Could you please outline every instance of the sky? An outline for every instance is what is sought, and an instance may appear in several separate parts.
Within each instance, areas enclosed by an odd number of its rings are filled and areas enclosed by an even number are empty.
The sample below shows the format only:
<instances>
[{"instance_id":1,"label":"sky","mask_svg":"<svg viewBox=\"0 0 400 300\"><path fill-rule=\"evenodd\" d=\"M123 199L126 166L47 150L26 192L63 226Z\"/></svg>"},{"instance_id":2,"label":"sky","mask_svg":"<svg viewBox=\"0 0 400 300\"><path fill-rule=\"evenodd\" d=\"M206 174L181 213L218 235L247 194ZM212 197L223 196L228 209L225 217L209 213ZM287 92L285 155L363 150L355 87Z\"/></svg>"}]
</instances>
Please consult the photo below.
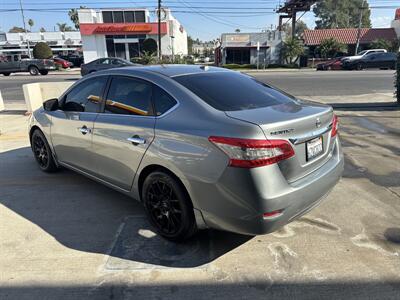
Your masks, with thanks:
<instances>
[{"instance_id":1,"label":"sky","mask_svg":"<svg viewBox=\"0 0 400 300\"><path fill-rule=\"evenodd\" d=\"M178 19L192 37L205 41L219 38L221 33L234 32L237 28L244 32L257 32L263 29L274 27L278 25L278 16L273 10L285 0L249 0L245 1L233 0L228 1L218 0L163 0L163 6L167 6L172 10L172 14ZM84 5L91 8L110 7L126 8L131 7L144 7L150 10L152 19L155 19L154 11L157 5L157 0L140 0L136 1L122 0L109 1L101 0L56 0L21 0L25 11L25 20L33 19L34 23L32 31L38 31L42 26L48 31L53 31L57 23L67 23L72 25L67 13L68 9ZM389 27L395 15L395 7L400 7L400 0L368 0L371 7L371 19L373 27ZM23 27L21 13L19 9L19 0L0 0L0 31L7 31L14 26ZM315 19L312 11L304 14L301 18L312 29L315 25Z\"/></svg>"}]
</instances>

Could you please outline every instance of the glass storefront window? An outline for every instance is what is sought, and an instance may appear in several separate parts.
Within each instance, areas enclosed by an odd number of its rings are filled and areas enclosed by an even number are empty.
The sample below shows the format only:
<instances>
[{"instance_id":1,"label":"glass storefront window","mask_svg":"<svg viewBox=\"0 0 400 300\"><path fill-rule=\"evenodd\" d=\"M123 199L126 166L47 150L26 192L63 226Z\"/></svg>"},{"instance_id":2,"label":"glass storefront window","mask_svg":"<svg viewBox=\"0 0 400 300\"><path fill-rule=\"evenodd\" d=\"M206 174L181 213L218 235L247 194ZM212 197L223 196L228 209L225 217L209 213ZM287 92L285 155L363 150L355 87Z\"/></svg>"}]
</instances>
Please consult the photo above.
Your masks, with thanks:
<instances>
[{"instance_id":1,"label":"glass storefront window","mask_svg":"<svg viewBox=\"0 0 400 300\"><path fill-rule=\"evenodd\" d=\"M146 35L105 35L106 40L107 56L110 57L118 57L123 58L129 60L136 57L140 57L143 47L143 41L146 39ZM122 42L121 43L121 39L127 39L126 43ZM131 43L132 39L137 39L137 42L132 42ZM118 39L118 42L115 42L115 39Z\"/></svg>"}]
</instances>

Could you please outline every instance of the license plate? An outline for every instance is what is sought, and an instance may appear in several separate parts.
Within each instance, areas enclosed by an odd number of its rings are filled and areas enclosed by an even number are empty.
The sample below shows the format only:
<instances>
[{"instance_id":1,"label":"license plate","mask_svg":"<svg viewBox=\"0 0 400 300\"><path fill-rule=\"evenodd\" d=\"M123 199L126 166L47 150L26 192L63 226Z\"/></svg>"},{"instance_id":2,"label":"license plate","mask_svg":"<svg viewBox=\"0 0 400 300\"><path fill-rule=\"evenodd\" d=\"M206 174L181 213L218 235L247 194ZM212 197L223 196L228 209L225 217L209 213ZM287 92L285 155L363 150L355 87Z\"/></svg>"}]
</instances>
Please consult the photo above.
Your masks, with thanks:
<instances>
[{"instance_id":1,"label":"license plate","mask_svg":"<svg viewBox=\"0 0 400 300\"><path fill-rule=\"evenodd\" d=\"M311 160L317 157L322 154L323 150L323 141L322 136L317 138L316 138L306 142L306 157L307 161Z\"/></svg>"}]
</instances>

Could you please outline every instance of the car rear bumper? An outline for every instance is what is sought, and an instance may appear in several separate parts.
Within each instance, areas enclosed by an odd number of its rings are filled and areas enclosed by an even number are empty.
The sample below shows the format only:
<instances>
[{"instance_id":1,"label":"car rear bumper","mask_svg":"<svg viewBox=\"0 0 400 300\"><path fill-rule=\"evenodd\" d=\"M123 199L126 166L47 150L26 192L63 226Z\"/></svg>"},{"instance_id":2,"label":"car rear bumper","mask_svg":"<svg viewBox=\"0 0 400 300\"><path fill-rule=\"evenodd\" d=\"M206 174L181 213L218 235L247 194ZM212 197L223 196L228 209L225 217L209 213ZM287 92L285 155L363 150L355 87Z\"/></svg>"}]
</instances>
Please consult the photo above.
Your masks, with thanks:
<instances>
[{"instance_id":1,"label":"car rear bumper","mask_svg":"<svg viewBox=\"0 0 400 300\"><path fill-rule=\"evenodd\" d=\"M201 184L192 187L191 195L196 207L201 211L206 225L212 228L221 229L243 234L255 235L269 233L278 229L306 213L319 204L339 180L344 168L344 160L339 141L336 137L335 146L330 158L326 163L310 174L292 183L288 183L282 175L277 164L249 170L236 168L228 168L217 184L205 186ZM283 214L273 219L263 219L263 213L276 211L281 210Z\"/></svg>"}]
</instances>

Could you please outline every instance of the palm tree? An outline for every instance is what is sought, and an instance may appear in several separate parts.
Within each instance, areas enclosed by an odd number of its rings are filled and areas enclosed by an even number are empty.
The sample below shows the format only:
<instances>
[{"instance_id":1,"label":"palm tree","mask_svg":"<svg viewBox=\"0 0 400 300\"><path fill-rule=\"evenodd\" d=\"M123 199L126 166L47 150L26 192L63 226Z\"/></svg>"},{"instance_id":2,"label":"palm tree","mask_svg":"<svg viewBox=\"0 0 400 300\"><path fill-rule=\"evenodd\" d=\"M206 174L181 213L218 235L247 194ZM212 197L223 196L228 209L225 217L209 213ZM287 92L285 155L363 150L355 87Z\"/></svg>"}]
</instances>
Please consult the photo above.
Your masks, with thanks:
<instances>
[{"instance_id":1,"label":"palm tree","mask_svg":"<svg viewBox=\"0 0 400 300\"><path fill-rule=\"evenodd\" d=\"M32 28L34 25L34 21L31 19L28 20L28 25L30 26L30 30L32 33Z\"/></svg>"},{"instance_id":2,"label":"palm tree","mask_svg":"<svg viewBox=\"0 0 400 300\"><path fill-rule=\"evenodd\" d=\"M302 42L298 38L294 38L290 37L283 43L283 56L287 63L292 64L296 63L300 55L304 54L305 50Z\"/></svg>"},{"instance_id":3,"label":"palm tree","mask_svg":"<svg viewBox=\"0 0 400 300\"><path fill-rule=\"evenodd\" d=\"M57 23L57 25L59 29L59 31L64 32L69 31L73 31L73 29L70 25L69 27L66 23Z\"/></svg>"}]
</instances>

